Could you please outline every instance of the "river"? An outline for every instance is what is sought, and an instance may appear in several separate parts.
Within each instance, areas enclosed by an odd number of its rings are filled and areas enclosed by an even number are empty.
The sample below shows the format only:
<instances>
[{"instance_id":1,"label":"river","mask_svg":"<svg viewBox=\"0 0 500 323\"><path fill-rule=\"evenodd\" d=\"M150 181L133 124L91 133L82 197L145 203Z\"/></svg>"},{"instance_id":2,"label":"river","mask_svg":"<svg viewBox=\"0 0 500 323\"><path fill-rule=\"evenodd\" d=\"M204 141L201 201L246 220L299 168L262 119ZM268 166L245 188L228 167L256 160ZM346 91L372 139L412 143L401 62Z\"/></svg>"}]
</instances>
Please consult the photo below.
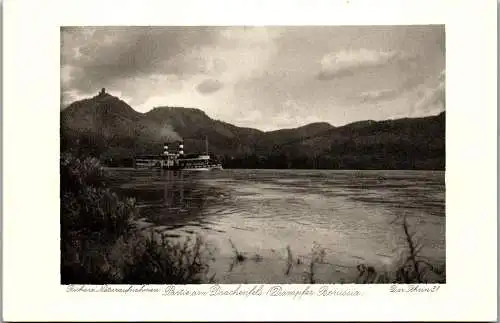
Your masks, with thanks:
<instances>
[{"instance_id":1,"label":"river","mask_svg":"<svg viewBox=\"0 0 500 323\"><path fill-rule=\"evenodd\" d=\"M397 261L399 252L407 245L399 219L405 215L416 240L423 245L421 254L433 262L445 263L445 177L442 171L270 170L229 170L206 172L181 172L107 168L106 172L112 188L122 195L135 197L140 210L142 224L163 232L174 239L194 235L201 235L213 249L216 260L212 267L217 281L224 283L301 283L313 250L322 250L327 267L318 267L318 278L328 282L351 275L358 264L368 264L380 267L389 267ZM234 265L234 247L249 259ZM294 265L291 271L286 271L288 250L293 254Z\"/></svg>"}]
</instances>

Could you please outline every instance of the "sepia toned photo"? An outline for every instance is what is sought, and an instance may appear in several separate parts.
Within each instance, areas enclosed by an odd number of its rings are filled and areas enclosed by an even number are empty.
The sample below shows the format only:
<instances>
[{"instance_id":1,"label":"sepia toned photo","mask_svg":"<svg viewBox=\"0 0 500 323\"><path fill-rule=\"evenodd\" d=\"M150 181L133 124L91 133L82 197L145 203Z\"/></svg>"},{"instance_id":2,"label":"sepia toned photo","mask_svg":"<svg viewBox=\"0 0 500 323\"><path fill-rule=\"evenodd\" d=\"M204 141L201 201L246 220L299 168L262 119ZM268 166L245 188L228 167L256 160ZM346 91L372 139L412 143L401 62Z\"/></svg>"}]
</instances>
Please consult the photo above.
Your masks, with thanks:
<instances>
[{"instance_id":1,"label":"sepia toned photo","mask_svg":"<svg viewBox=\"0 0 500 323\"><path fill-rule=\"evenodd\" d=\"M69 284L373 284L446 283L445 136L446 113L445 74L445 25L432 25L354 26L66 26L60 28L60 239L60 283Z\"/></svg>"}]
</instances>

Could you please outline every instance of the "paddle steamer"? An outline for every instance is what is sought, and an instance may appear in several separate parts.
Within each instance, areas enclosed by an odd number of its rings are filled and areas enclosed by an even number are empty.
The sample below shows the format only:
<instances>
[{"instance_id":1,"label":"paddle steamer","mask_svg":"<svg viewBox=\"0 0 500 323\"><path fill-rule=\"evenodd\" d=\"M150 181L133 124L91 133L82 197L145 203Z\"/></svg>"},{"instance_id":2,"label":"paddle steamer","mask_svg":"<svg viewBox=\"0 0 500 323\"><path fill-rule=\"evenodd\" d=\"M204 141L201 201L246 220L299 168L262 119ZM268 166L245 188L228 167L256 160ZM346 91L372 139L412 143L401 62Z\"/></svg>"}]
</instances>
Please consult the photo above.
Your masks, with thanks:
<instances>
[{"instance_id":1,"label":"paddle steamer","mask_svg":"<svg viewBox=\"0 0 500 323\"><path fill-rule=\"evenodd\" d=\"M186 170L199 171L222 170L222 165L211 157L208 152L208 140L205 138L206 150L205 154L185 155L184 152L184 146L183 141L179 141L178 150L173 152L169 152L169 144L165 142L163 153L162 155L151 155L135 156L135 168L160 168L170 170Z\"/></svg>"}]
</instances>

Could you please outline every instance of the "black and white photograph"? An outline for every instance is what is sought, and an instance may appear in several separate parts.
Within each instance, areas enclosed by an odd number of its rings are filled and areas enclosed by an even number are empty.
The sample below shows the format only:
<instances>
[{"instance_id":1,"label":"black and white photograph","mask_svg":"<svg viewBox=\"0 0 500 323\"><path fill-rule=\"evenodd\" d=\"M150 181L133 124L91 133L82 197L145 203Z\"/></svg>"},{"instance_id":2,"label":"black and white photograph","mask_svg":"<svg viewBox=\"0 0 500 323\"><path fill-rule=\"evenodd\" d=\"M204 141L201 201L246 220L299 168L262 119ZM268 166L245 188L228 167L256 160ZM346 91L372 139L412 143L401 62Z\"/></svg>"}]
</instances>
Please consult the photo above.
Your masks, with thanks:
<instances>
[{"instance_id":1,"label":"black and white photograph","mask_svg":"<svg viewBox=\"0 0 500 323\"><path fill-rule=\"evenodd\" d=\"M60 48L60 164L61 284L379 284L446 283L445 138L446 99L445 90L445 25L365 25L349 26L62 26Z\"/></svg>"}]
</instances>

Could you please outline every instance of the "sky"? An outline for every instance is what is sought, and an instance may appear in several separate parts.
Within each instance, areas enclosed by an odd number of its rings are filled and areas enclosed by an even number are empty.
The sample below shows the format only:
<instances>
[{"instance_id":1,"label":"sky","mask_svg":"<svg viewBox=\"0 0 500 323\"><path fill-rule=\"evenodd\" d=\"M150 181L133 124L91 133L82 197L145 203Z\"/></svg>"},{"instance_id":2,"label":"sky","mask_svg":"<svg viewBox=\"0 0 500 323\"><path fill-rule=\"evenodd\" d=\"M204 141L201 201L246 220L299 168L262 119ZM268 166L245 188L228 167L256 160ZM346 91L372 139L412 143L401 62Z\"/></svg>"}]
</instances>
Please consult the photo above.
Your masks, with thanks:
<instances>
[{"instance_id":1,"label":"sky","mask_svg":"<svg viewBox=\"0 0 500 323\"><path fill-rule=\"evenodd\" d=\"M327 122L335 126L363 120L378 120L435 115L445 109L445 29L440 25L419 26L342 26L202 27L198 26L188 27L62 27L61 32L61 73L62 109L73 101L94 96L103 86L108 93L119 97L139 112L146 112L155 107L168 106L199 108L210 117L240 126L255 128L266 131L298 127L314 122Z\"/></svg>"}]
</instances>

